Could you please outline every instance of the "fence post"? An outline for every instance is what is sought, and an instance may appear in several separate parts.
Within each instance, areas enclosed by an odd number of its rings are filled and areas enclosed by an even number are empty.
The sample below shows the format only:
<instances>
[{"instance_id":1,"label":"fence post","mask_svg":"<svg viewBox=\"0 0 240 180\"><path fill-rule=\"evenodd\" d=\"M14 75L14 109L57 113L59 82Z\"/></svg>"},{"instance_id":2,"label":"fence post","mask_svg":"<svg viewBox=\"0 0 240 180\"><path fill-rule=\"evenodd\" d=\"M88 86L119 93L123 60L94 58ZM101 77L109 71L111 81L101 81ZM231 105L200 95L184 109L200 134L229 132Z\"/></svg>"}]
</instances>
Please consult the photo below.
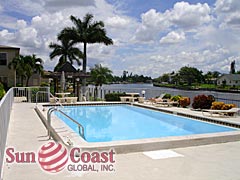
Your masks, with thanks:
<instances>
[{"instance_id":1,"label":"fence post","mask_svg":"<svg viewBox=\"0 0 240 180\"><path fill-rule=\"evenodd\" d=\"M27 91L28 95L27 93L28 101L30 104L31 102L31 89L29 88L27 88Z\"/></svg>"},{"instance_id":2,"label":"fence post","mask_svg":"<svg viewBox=\"0 0 240 180\"><path fill-rule=\"evenodd\" d=\"M47 93L48 91L47 95L48 93L48 99L47 100L49 103L50 99L50 87L47 87Z\"/></svg>"}]
</instances>

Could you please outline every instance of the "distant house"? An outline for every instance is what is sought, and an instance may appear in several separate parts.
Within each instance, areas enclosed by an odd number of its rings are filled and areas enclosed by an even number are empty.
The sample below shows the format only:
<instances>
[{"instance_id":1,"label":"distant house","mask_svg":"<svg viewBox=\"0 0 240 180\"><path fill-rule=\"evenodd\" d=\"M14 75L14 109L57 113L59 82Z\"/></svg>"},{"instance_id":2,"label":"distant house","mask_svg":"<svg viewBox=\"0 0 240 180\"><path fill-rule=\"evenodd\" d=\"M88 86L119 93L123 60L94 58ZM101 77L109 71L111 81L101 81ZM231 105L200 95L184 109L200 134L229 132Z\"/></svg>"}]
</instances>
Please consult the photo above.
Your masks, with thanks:
<instances>
[{"instance_id":1,"label":"distant house","mask_svg":"<svg viewBox=\"0 0 240 180\"><path fill-rule=\"evenodd\" d=\"M224 85L235 86L240 86L240 74L225 74L218 78L217 83L218 85L222 85L226 84Z\"/></svg>"},{"instance_id":2,"label":"distant house","mask_svg":"<svg viewBox=\"0 0 240 180\"><path fill-rule=\"evenodd\" d=\"M8 64L17 56L19 55L20 50L21 49L16 47L2 46L0 44L0 81L5 87L9 87L16 86L16 73L14 69L10 69L8 68Z\"/></svg>"}]
</instances>

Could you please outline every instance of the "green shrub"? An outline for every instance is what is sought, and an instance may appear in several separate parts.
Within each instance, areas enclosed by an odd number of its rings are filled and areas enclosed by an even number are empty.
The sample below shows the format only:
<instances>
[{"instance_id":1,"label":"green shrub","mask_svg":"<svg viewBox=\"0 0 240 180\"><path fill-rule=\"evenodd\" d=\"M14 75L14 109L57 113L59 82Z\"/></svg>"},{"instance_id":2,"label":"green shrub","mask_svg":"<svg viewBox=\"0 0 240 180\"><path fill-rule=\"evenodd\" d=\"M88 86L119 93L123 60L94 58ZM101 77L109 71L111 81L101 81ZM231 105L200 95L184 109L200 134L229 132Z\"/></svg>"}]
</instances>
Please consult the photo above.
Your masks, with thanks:
<instances>
[{"instance_id":1,"label":"green shrub","mask_svg":"<svg viewBox=\"0 0 240 180\"><path fill-rule=\"evenodd\" d=\"M16 87L22 87L24 86L20 83L16 84Z\"/></svg>"},{"instance_id":2,"label":"green shrub","mask_svg":"<svg viewBox=\"0 0 240 180\"><path fill-rule=\"evenodd\" d=\"M46 82L42 82L40 86L43 87L48 87L49 85L50 84Z\"/></svg>"},{"instance_id":3,"label":"green shrub","mask_svg":"<svg viewBox=\"0 0 240 180\"><path fill-rule=\"evenodd\" d=\"M171 99L171 94L165 94L163 97L163 99Z\"/></svg>"},{"instance_id":4,"label":"green shrub","mask_svg":"<svg viewBox=\"0 0 240 180\"><path fill-rule=\"evenodd\" d=\"M0 99L2 99L6 92L5 93L4 87L2 83L0 83Z\"/></svg>"},{"instance_id":5,"label":"green shrub","mask_svg":"<svg viewBox=\"0 0 240 180\"><path fill-rule=\"evenodd\" d=\"M212 105L212 104L215 100L213 96L211 95L208 96L204 95L197 95L199 96L195 96L193 102L192 107L195 109L210 109Z\"/></svg>"},{"instance_id":6,"label":"green shrub","mask_svg":"<svg viewBox=\"0 0 240 180\"><path fill-rule=\"evenodd\" d=\"M170 99L173 101L179 101L179 99L183 96L179 95L175 95L177 96L174 96Z\"/></svg>"},{"instance_id":7,"label":"green shrub","mask_svg":"<svg viewBox=\"0 0 240 180\"><path fill-rule=\"evenodd\" d=\"M96 99L92 96L90 96L89 99L89 101L102 101L104 100L100 98L96 98Z\"/></svg>"},{"instance_id":8,"label":"green shrub","mask_svg":"<svg viewBox=\"0 0 240 180\"><path fill-rule=\"evenodd\" d=\"M124 93L108 93L110 94L105 94L105 100L108 101L120 101L120 97L123 96L128 96Z\"/></svg>"}]
</instances>

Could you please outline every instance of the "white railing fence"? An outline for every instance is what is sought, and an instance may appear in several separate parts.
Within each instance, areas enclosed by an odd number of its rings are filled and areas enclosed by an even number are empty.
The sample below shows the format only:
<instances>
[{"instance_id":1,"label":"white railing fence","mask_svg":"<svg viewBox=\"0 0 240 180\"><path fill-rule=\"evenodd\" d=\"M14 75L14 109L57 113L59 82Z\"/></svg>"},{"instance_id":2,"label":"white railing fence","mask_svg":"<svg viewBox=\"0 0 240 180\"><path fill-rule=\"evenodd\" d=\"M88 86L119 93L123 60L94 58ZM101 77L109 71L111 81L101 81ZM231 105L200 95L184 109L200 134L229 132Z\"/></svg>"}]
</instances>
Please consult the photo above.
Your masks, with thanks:
<instances>
[{"instance_id":1,"label":"white railing fence","mask_svg":"<svg viewBox=\"0 0 240 180\"><path fill-rule=\"evenodd\" d=\"M41 102L49 102L50 94L50 88L48 87L15 87L14 90L14 102L24 102L35 103L36 101L40 103ZM43 92L47 92L45 93L39 94L37 97L37 92L39 92L39 91Z\"/></svg>"},{"instance_id":2,"label":"white railing fence","mask_svg":"<svg viewBox=\"0 0 240 180\"><path fill-rule=\"evenodd\" d=\"M6 142L7 136L8 127L9 123L11 110L13 101L14 101L14 88L11 88L3 98L0 102L0 179L2 179L2 175L4 154Z\"/></svg>"},{"instance_id":3,"label":"white railing fence","mask_svg":"<svg viewBox=\"0 0 240 180\"><path fill-rule=\"evenodd\" d=\"M2 175L4 154L6 143L8 128L9 123L10 119L11 110L13 102L25 102L29 103L42 102L49 102L50 88L48 87L16 87L10 89L0 102L0 179L2 179ZM45 92L47 93L39 94L37 97L37 92L40 92L38 91Z\"/></svg>"}]
</instances>

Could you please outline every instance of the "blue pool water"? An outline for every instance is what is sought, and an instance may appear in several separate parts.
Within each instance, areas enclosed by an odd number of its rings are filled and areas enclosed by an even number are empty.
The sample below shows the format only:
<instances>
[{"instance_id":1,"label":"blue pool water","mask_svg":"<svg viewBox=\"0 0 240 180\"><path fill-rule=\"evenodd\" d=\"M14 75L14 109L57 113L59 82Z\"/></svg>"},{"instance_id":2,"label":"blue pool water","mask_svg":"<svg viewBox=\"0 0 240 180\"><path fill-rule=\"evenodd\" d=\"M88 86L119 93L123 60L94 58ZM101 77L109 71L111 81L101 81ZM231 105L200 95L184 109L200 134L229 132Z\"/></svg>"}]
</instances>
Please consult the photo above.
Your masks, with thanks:
<instances>
[{"instance_id":1,"label":"blue pool water","mask_svg":"<svg viewBox=\"0 0 240 180\"><path fill-rule=\"evenodd\" d=\"M61 110L81 124L82 124L85 130L85 140L88 142L102 142L122 140L142 139L147 138L167 137L172 136L179 136L197 134L211 133L231 131L235 131L236 129L218 125L203 122L184 117L178 116L138 107L127 105L113 105L109 106L81 106L65 107L61 109ZM66 123L71 128L78 133L78 127L73 123L59 113L55 114Z\"/></svg>"}]
</instances>

